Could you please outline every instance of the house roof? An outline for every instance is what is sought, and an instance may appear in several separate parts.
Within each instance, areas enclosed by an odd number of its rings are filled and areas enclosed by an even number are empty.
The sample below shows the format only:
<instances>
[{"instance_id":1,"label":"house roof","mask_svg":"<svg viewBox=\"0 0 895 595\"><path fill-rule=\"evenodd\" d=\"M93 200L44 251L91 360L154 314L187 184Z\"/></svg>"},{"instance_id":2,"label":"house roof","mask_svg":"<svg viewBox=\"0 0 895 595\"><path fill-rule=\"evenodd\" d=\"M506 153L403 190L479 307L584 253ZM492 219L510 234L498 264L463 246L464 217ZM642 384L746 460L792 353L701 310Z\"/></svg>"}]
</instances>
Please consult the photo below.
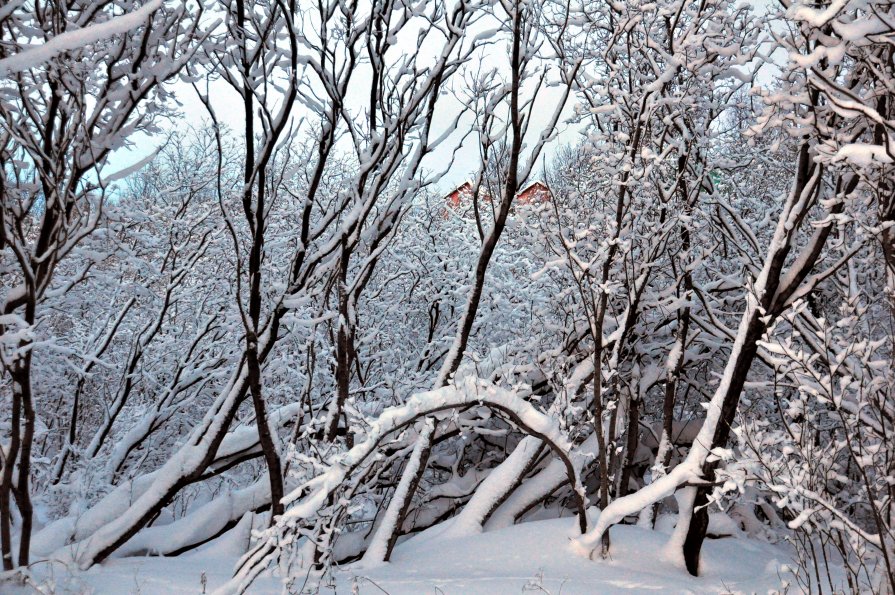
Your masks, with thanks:
<instances>
[{"instance_id":1,"label":"house roof","mask_svg":"<svg viewBox=\"0 0 895 595\"><path fill-rule=\"evenodd\" d=\"M545 200L550 198L550 191L546 184L539 179L530 183L519 191L516 196L520 204L525 204L537 199ZM445 195L443 199L455 206L459 206L461 201L461 194L471 194L473 190L472 184L469 180L459 185L453 190ZM484 200L488 200L487 192L483 192Z\"/></svg>"}]
</instances>

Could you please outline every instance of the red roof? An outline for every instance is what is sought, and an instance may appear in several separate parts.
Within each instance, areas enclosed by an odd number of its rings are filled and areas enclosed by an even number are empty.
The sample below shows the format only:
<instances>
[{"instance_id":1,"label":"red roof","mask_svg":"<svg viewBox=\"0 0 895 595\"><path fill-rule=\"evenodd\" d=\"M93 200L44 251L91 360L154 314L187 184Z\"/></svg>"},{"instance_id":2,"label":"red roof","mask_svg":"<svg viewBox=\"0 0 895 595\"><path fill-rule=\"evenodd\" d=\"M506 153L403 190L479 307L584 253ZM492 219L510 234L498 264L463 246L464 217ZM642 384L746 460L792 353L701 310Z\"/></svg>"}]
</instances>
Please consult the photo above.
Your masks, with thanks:
<instances>
[{"instance_id":1,"label":"red roof","mask_svg":"<svg viewBox=\"0 0 895 595\"><path fill-rule=\"evenodd\" d=\"M459 186L445 197L450 206L454 207L458 207L464 199L468 200L472 195L472 187L471 183L467 181Z\"/></svg>"},{"instance_id":2,"label":"red roof","mask_svg":"<svg viewBox=\"0 0 895 595\"><path fill-rule=\"evenodd\" d=\"M544 202L550 200L551 196L549 189L545 184L539 181L535 181L519 192L516 198L516 203L522 205ZM473 189L471 182L466 181L444 197L450 207L456 208L472 199ZM486 201L490 199L486 191L482 191L481 194Z\"/></svg>"},{"instance_id":3,"label":"red roof","mask_svg":"<svg viewBox=\"0 0 895 595\"><path fill-rule=\"evenodd\" d=\"M531 184L523 190L519 192L516 199L519 204L528 204L549 201L551 197L548 187L544 183L537 181Z\"/></svg>"}]
</instances>

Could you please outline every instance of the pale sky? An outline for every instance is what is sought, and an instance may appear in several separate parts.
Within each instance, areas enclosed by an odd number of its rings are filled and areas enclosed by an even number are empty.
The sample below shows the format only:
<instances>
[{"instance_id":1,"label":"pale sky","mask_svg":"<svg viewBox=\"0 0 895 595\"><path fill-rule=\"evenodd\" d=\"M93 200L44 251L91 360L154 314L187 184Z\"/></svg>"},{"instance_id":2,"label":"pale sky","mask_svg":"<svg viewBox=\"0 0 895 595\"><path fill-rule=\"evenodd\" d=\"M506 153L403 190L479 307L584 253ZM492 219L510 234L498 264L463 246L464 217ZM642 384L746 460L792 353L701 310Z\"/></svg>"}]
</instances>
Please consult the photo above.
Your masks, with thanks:
<instances>
[{"instance_id":1,"label":"pale sky","mask_svg":"<svg viewBox=\"0 0 895 595\"><path fill-rule=\"evenodd\" d=\"M461 119L451 140L427 157L423 164L425 169L443 169L456 149L453 165L438 185L439 191L448 192L472 176L479 166L480 162L476 136L470 135L457 150L461 138L471 127L472 119L469 113ZM214 82L211 89L212 103L219 119L238 135L243 133L242 105L239 97L226 83ZM164 128L191 126L200 127L208 120L206 111L190 85L176 82L171 84L175 95L182 105L179 117ZM532 179L538 179L544 162L549 164L559 146L578 143L581 126L567 123L573 113L576 100L573 94L565 106L556 137L544 150L532 174ZM542 89L532 117L527 140L530 146L546 125L561 97L561 88L547 87ZM165 140L161 137L149 138L144 136L134 139L134 149L117 151L112 157L107 173L129 166L143 159ZM484 57L480 52L470 65L476 67L494 68L501 72L509 72L509 59L506 42L500 42L486 48ZM453 122L464 107L454 94L449 93L440 98L435 117L433 138ZM407 36L401 36L392 51L414 53L424 56L428 53L434 62L436 43L417 47L415 32L408 32ZM349 87L349 104L358 108L367 100L368 84L364 69L359 69ZM772 81L777 71L773 66L765 66L759 76L759 84L767 84ZM462 72L457 72L446 88L457 89L463 85ZM481 21L470 30L472 34L493 26L493 22ZM758 0L752 3L761 12L769 6L771 0ZM303 108L299 105L295 111L295 118L301 118Z\"/></svg>"},{"instance_id":2,"label":"pale sky","mask_svg":"<svg viewBox=\"0 0 895 595\"><path fill-rule=\"evenodd\" d=\"M469 135L461 146L461 137L469 131L472 121L472 114L466 114L460 119L456 134L424 160L423 167L428 170L443 169L454 153L454 164L437 185L440 191L447 192L471 177L478 168L480 163L477 137ZM218 81L211 85L211 97L218 119L237 134L242 134L244 129L241 98L225 83ZM169 83L181 106L179 115L173 122L162 125L164 129L181 128L187 125L199 128L208 120L207 112L190 85L180 82ZM561 89L546 86L541 91L533 113L527 140L531 145L548 122L561 98ZM142 137L133 139L134 148L117 151L110 159L107 173L129 166L143 159L164 141L164 137ZM575 99L571 96L565 108L556 139L546 147L531 177L537 179L545 158L548 164L558 146L578 142L577 128L564 122L572 114ZM463 105L453 92L440 97L434 120L433 139L446 129L463 109ZM470 61L471 66L493 67L500 72L509 72L509 60L506 43L501 42L489 47L486 56L478 55L474 61ZM365 73L359 70L349 86L349 105L362 106L367 99L369 89ZM416 46L416 36L414 32L398 42L393 51L415 52L423 56L428 53L434 63L435 55L431 49ZM457 89L463 85L462 72L457 72L446 88ZM295 117L300 119L303 110L299 104L295 111ZM479 23L473 31L485 29L486 23ZM346 143L345 150L351 150Z\"/></svg>"}]
</instances>

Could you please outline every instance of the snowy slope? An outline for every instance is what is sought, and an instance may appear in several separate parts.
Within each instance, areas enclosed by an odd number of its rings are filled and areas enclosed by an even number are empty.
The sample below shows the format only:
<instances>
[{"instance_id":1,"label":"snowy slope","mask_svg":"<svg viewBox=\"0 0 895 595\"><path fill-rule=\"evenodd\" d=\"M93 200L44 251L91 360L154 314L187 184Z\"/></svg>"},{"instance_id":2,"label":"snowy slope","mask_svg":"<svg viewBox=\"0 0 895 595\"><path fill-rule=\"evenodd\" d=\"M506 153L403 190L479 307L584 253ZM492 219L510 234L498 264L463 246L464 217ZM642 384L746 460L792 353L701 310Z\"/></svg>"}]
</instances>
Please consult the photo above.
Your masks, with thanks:
<instances>
[{"instance_id":1,"label":"snowy slope","mask_svg":"<svg viewBox=\"0 0 895 595\"><path fill-rule=\"evenodd\" d=\"M741 537L706 541L703 576L694 578L668 561L663 554L667 533L620 525L612 529L613 555L609 561L590 561L572 554L570 538L575 535L576 523L573 517L531 522L481 534L453 539L439 539L439 526L401 544L395 551L393 562L367 569L354 565L337 571L335 587L323 588L320 592L353 593L422 594L489 594L535 592L568 595L606 593L766 593L780 589L786 574L781 567L789 561L786 549ZM46 581L53 581L55 592L171 594L202 593L201 576L205 572L208 593L227 579L235 561L234 543L221 542L200 553L176 558L139 558L117 559L83 573L56 567L51 574L45 566L40 575ZM281 593L282 585L278 578L263 578L254 583L251 593ZM300 578L295 586L297 591L303 582Z\"/></svg>"}]
</instances>

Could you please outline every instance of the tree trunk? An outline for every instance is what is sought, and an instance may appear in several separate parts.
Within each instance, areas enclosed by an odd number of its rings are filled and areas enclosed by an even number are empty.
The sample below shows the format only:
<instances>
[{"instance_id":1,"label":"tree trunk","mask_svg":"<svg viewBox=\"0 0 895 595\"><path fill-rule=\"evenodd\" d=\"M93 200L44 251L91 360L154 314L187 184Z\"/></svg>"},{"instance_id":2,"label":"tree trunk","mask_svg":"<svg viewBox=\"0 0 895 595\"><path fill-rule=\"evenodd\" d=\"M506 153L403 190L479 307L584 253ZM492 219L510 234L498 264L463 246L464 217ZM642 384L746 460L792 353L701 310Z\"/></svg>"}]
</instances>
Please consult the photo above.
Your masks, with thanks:
<instances>
[{"instance_id":1,"label":"tree trunk","mask_svg":"<svg viewBox=\"0 0 895 595\"><path fill-rule=\"evenodd\" d=\"M279 455L276 444L271 433L262 392L261 379L261 368L258 358L256 338L250 334L247 352L248 380L256 419L260 443L268 469L270 485L271 503L271 516L270 523L273 524L274 518L283 512L282 498L284 494L283 477Z\"/></svg>"}]
</instances>

